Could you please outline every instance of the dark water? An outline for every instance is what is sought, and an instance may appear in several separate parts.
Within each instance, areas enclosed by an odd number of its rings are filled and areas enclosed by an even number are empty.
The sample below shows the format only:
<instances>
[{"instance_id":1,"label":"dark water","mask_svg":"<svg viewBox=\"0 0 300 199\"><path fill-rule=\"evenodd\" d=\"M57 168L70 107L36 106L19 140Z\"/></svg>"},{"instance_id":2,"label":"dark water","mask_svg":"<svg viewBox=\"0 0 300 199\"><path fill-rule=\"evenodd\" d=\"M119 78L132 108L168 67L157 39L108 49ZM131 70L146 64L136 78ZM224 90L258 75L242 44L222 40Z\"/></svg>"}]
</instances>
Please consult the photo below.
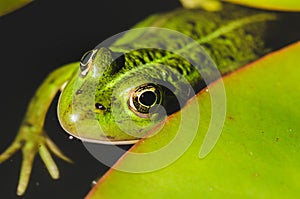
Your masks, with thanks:
<instances>
[{"instance_id":1,"label":"dark water","mask_svg":"<svg viewBox=\"0 0 300 199\"><path fill-rule=\"evenodd\" d=\"M49 72L62 65L74 61L78 61L85 52L94 47L100 42L117 33L126 30L152 13L170 10L179 6L179 2L175 0L138 0L122 1L113 0L107 1L93 0L77 1L66 0L62 1L37 1L13 13L0 17L0 43L1 71L0 86L1 98L0 153L12 142L25 111L26 106L37 87ZM88 193L92 181L103 174L109 169L100 163L90 155L79 140L68 140L68 136L61 128L57 120L56 111L57 97L53 103L47 116L46 127L48 134L67 155L74 160L75 164L69 164L57 158L55 160L61 172L61 179L53 181L38 156L35 161L29 186L24 198L82 198ZM18 198L15 194L21 162L21 153L17 152L11 159L0 165L0 198Z\"/></svg>"}]
</instances>

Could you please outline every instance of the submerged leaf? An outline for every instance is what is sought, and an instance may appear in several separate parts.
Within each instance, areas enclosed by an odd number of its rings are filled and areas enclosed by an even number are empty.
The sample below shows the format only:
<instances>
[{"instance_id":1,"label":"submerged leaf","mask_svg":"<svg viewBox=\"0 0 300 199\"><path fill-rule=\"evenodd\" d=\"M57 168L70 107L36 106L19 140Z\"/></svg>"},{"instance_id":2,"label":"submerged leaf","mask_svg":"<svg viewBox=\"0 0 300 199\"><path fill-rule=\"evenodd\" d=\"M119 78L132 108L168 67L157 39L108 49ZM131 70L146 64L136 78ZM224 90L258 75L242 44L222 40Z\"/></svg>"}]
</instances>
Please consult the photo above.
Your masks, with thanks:
<instances>
[{"instance_id":1,"label":"submerged leaf","mask_svg":"<svg viewBox=\"0 0 300 199\"><path fill-rule=\"evenodd\" d=\"M149 198L281 198L297 198L300 194L300 157L298 153L300 149L300 111L299 107L300 99L300 92L299 79L300 69L299 64L300 42L299 42L284 49L271 54L223 78L227 99L227 108L226 119L221 136L214 148L204 159L199 159L199 151L211 119L211 100L210 95L220 84L220 80L209 87L209 92L202 92L192 99L185 108L168 119L161 132L136 144L129 152L143 153L159 149L170 141L176 134L181 121L181 115L193 113L197 105L200 111L200 121L197 135L188 149L182 156L173 163L164 168L148 173L129 173L111 169L98 183L86 198ZM150 162L133 160L128 152L115 166L120 169L125 168L130 165L142 166ZM191 115L182 122L186 122L190 125L184 130L187 135L193 127L198 125ZM159 164L159 159L164 160L173 154L161 154L149 164Z\"/></svg>"}]
</instances>

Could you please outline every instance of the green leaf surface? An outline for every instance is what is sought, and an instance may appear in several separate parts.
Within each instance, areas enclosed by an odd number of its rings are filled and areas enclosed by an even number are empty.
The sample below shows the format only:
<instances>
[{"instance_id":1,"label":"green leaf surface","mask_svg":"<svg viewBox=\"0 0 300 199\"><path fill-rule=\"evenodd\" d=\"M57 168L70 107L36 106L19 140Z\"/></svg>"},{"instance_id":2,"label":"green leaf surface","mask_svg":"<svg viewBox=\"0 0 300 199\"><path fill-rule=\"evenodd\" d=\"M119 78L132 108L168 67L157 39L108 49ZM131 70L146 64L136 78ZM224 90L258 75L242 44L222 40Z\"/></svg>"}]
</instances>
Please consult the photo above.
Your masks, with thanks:
<instances>
[{"instance_id":1,"label":"green leaf surface","mask_svg":"<svg viewBox=\"0 0 300 199\"><path fill-rule=\"evenodd\" d=\"M300 1L298 0L261 0L257 1L253 0L222 0L224 1L239 4L253 7L272 10L293 11L300 11Z\"/></svg>"},{"instance_id":2,"label":"green leaf surface","mask_svg":"<svg viewBox=\"0 0 300 199\"><path fill-rule=\"evenodd\" d=\"M286 48L271 54L223 78L226 91L227 107L226 119L222 133L217 143L211 152L203 159L199 159L199 152L211 119L211 99L210 94L219 88L221 80L210 86L208 92L203 91L190 101L184 109L169 117L161 132L136 144L129 152L144 153L158 149L167 144L176 134L183 114L191 116L184 120L188 125L185 130L186 134L190 133L197 124L193 115L196 106L200 107L200 121L197 135L190 146L181 157L167 167L147 173L130 173L112 169L103 176L86 198L121 198L226 198L298 198L300 194L300 139L299 135L300 131L300 92L299 79L300 69L299 65L300 41ZM141 161L135 160L127 152L115 166L120 169L125 168L129 165L135 165L139 167L149 163L141 159ZM156 165L161 160L168 159L172 154L161 153L159 158L154 159L150 164Z\"/></svg>"},{"instance_id":3,"label":"green leaf surface","mask_svg":"<svg viewBox=\"0 0 300 199\"><path fill-rule=\"evenodd\" d=\"M1 16L16 10L24 6L32 1L33 0L1 0L0 3L0 16Z\"/></svg>"}]
</instances>

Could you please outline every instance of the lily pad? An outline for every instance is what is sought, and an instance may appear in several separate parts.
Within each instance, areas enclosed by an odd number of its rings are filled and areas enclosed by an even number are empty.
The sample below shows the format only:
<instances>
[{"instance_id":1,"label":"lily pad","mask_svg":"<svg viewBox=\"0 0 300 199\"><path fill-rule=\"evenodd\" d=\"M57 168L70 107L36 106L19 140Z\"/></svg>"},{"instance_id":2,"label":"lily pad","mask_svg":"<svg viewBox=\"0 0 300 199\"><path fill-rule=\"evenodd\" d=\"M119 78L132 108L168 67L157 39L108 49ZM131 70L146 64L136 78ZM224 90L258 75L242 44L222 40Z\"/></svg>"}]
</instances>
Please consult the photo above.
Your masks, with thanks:
<instances>
[{"instance_id":1,"label":"lily pad","mask_svg":"<svg viewBox=\"0 0 300 199\"><path fill-rule=\"evenodd\" d=\"M173 163L156 171L141 173L126 172L112 169L102 177L98 183L86 198L149 198L282 198L297 198L300 194L300 143L299 133L300 129L300 111L299 107L300 99L300 92L299 79L300 69L299 65L300 41L277 52L270 54L255 62L229 75L222 78L226 89L227 103L226 120L220 138L211 152L204 158L199 158L199 152L211 119L211 100L210 93L214 92L222 82L218 81L209 87L208 92L203 91L190 101L185 108L168 118L161 132L138 143L116 163L115 168L121 169L131 165L139 167L146 163L141 161L133 160L129 154L133 153L144 153L159 149L175 137L183 115L193 113L197 105L200 110L200 121L197 135L187 150ZM184 133L189 134L193 126L198 126L193 114L183 120L189 124ZM161 154L161 160L168 159L171 154ZM151 164L155 164L159 162L154 160Z\"/></svg>"},{"instance_id":2,"label":"lily pad","mask_svg":"<svg viewBox=\"0 0 300 199\"><path fill-rule=\"evenodd\" d=\"M24 6L32 1L33 0L1 0L0 3L0 16L1 16L16 10Z\"/></svg>"}]
</instances>

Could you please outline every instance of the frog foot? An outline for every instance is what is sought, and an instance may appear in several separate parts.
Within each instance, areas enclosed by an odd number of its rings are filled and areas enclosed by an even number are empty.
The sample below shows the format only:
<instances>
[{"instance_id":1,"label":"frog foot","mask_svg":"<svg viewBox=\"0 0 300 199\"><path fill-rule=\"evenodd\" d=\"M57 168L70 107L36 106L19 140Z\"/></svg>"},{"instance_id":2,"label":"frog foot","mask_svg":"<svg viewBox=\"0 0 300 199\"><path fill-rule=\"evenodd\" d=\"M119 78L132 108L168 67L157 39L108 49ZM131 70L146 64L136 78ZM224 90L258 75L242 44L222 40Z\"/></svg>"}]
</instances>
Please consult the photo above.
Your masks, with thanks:
<instances>
[{"instance_id":1,"label":"frog foot","mask_svg":"<svg viewBox=\"0 0 300 199\"><path fill-rule=\"evenodd\" d=\"M33 126L28 125L24 124L26 125L22 125L17 136L13 142L0 156L0 164L9 158L18 150L22 150L23 157L19 179L17 191L17 195L23 195L25 192L28 185L34 158L38 152L47 169L49 173L53 179L59 179L59 171L52 157L50 152L51 152L60 158L68 162L73 162L67 157L66 157L54 143L44 132L41 128L36 128Z\"/></svg>"},{"instance_id":2,"label":"frog foot","mask_svg":"<svg viewBox=\"0 0 300 199\"><path fill-rule=\"evenodd\" d=\"M184 8L188 9L192 9L201 8L207 11L218 11L222 9L222 5L220 1L221 0L180 0Z\"/></svg>"}]
</instances>

